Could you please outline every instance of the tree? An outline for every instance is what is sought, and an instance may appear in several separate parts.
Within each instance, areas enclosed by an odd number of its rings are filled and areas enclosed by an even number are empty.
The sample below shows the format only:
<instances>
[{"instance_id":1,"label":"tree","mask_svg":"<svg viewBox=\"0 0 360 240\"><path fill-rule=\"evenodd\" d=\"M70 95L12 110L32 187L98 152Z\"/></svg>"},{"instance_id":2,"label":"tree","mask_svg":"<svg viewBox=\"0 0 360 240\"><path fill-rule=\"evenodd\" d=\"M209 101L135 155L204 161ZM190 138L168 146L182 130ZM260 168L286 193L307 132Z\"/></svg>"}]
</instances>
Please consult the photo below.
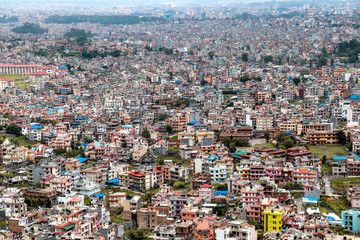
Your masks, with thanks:
<instances>
[{"instance_id":1,"label":"tree","mask_svg":"<svg viewBox=\"0 0 360 240\"><path fill-rule=\"evenodd\" d=\"M242 82L246 82L250 80L250 77L248 75L244 75L240 77L240 81Z\"/></svg>"},{"instance_id":2,"label":"tree","mask_svg":"<svg viewBox=\"0 0 360 240\"><path fill-rule=\"evenodd\" d=\"M206 82L203 78L200 83L202 85L200 86L205 86L207 84L207 80Z\"/></svg>"},{"instance_id":3,"label":"tree","mask_svg":"<svg viewBox=\"0 0 360 240\"><path fill-rule=\"evenodd\" d=\"M213 60L215 55L214 52L210 52L208 53L210 60Z\"/></svg>"},{"instance_id":4,"label":"tree","mask_svg":"<svg viewBox=\"0 0 360 240\"><path fill-rule=\"evenodd\" d=\"M136 228L129 230L127 234L127 237L131 240L147 240L149 239L146 235L144 230L138 229L134 229Z\"/></svg>"},{"instance_id":5,"label":"tree","mask_svg":"<svg viewBox=\"0 0 360 240\"><path fill-rule=\"evenodd\" d=\"M217 203L216 207L213 208L213 211L216 215L223 216L226 214L229 208L229 205L226 199L220 199Z\"/></svg>"},{"instance_id":6,"label":"tree","mask_svg":"<svg viewBox=\"0 0 360 240\"><path fill-rule=\"evenodd\" d=\"M295 146L296 141L295 137L284 132L281 132L281 133L277 135L275 139L276 139L277 143L277 147L282 148L287 148L285 149Z\"/></svg>"},{"instance_id":7,"label":"tree","mask_svg":"<svg viewBox=\"0 0 360 240\"><path fill-rule=\"evenodd\" d=\"M84 46L87 41L87 38L85 37L78 37L77 39L76 37L76 41L79 45L80 46Z\"/></svg>"},{"instance_id":8,"label":"tree","mask_svg":"<svg viewBox=\"0 0 360 240\"><path fill-rule=\"evenodd\" d=\"M219 191L227 191L228 189L227 184L217 184L215 187L216 190Z\"/></svg>"},{"instance_id":9,"label":"tree","mask_svg":"<svg viewBox=\"0 0 360 240\"><path fill-rule=\"evenodd\" d=\"M242 53L241 57L242 61L247 62L248 62L249 58L248 60L248 53Z\"/></svg>"},{"instance_id":10,"label":"tree","mask_svg":"<svg viewBox=\"0 0 360 240\"><path fill-rule=\"evenodd\" d=\"M232 153L236 152L236 143L235 142L231 142L229 147L229 151Z\"/></svg>"},{"instance_id":11,"label":"tree","mask_svg":"<svg viewBox=\"0 0 360 240\"><path fill-rule=\"evenodd\" d=\"M266 142L269 142L270 136L270 134L268 130L267 132L266 130L265 135Z\"/></svg>"},{"instance_id":12,"label":"tree","mask_svg":"<svg viewBox=\"0 0 360 240\"><path fill-rule=\"evenodd\" d=\"M322 164L325 164L327 159L327 156L325 155L323 155L321 161L322 159Z\"/></svg>"},{"instance_id":13,"label":"tree","mask_svg":"<svg viewBox=\"0 0 360 240\"><path fill-rule=\"evenodd\" d=\"M6 133L8 134L12 134L18 136L22 135L21 134L21 129L22 131L21 127L13 123L12 123L6 127Z\"/></svg>"},{"instance_id":14,"label":"tree","mask_svg":"<svg viewBox=\"0 0 360 240\"><path fill-rule=\"evenodd\" d=\"M228 137L224 137L221 141L226 147L229 147L230 145L230 139Z\"/></svg>"},{"instance_id":15,"label":"tree","mask_svg":"<svg viewBox=\"0 0 360 240\"><path fill-rule=\"evenodd\" d=\"M347 141L347 138L344 132L345 131L340 130L336 132L336 136L338 140L339 144L345 145Z\"/></svg>"},{"instance_id":16,"label":"tree","mask_svg":"<svg viewBox=\"0 0 360 240\"><path fill-rule=\"evenodd\" d=\"M300 78L294 78L293 81L296 86L299 86L297 85L301 82Z\"/></svg>"},{"instance_id":17,"label":"tree","mask_svg":"<svg viewBox=\"0 0 360 240\"><path fill-rule=\"evenodd\" d=\"M166 125L166 130L169 134L172 133L173 129L171 125L167 124L169 125Z\"/></svg>"},{"instance_id":18,"label":"tree","mask_svg":"<svg viewBox=\"0 0 360 240\"><path fill-rule=\"evenodd\" d=\"M150 133L148 129L146 128L144 128L142 132L142 137L146 138L150 138Z\"/></svg>"},{"instance_id":19,"label":"tree","mask_svg":"<svg viewBox=\"0 0 360 240\"><path fill-rule=\"evenodd\" d=\"M270 55L266 55L268 56L264 56L263 59L265 63L273 62L273 57Z\"/></svg>"}]
</instances>

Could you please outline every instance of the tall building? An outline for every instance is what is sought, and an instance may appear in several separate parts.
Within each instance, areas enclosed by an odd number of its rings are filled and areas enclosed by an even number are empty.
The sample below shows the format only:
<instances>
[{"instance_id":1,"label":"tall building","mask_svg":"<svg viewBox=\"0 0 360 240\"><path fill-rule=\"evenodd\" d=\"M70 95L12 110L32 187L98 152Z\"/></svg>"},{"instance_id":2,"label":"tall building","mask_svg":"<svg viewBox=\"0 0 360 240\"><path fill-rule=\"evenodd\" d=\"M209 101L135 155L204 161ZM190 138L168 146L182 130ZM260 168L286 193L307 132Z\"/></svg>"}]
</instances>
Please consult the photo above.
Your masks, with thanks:
<instances>
[{"instance_id":1,"label":"tall building","mask_svg":"<svg viewBox=\"0 0 360 240\"><path fill-rule=\"evenodd\" d=\"M264 212L264 231L267 232L271 232L273 231L280 232L282 228L283 224L283 219L285 215L285 211L280 209L266 209Z\"/></svg>"}]
</instances>

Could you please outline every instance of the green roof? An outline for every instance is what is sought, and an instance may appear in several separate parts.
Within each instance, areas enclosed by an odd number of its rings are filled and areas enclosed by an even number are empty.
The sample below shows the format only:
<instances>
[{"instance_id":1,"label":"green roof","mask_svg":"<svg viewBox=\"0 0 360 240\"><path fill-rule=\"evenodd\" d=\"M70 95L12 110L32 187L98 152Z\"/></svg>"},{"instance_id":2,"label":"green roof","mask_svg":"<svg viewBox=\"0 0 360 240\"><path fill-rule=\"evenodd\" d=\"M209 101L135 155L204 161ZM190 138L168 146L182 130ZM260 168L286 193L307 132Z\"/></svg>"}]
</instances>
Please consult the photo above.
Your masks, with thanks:
<instances>
[{"instance_id":1,"label":"green roof","mask_svg":"<svg viewBox=\"0 0 360 240\"><path fill-rule=\"evenodd\" d=\"M64 231L68 231L74 228L75 226L75 224L69 224L62 228Z\"/></svg>"}]
</instances>

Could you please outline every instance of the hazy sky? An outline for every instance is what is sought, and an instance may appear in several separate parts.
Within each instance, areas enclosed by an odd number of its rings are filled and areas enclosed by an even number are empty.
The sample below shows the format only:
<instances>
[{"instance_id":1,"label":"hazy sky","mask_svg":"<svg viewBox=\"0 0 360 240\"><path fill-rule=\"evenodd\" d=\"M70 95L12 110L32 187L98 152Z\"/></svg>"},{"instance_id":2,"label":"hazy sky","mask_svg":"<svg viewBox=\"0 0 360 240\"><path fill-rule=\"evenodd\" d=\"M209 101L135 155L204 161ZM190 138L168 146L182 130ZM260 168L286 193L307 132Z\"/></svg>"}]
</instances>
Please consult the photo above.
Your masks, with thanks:
<instances>
[{"instance_id":1,"label":"hazy sky","mask_svg":"<svg viewBox=\"0 0 360 240\"><path fill-rule=\"evenodd\" d=\"M156 5L170 3L174 3L178 5L193 5L193 4L197 5L218 4L227 3L231 2L228 0L59 0L5 0L1 0L2 4L8 5L23 4L36 4L43 3L47 4L51 3L58 4L84 4L89 5L97 4L104 5L115 5L113 6L120 5ZM270 1L272 0L230 0L233 2L257 2Z\"/></svg>"}]
</instances>

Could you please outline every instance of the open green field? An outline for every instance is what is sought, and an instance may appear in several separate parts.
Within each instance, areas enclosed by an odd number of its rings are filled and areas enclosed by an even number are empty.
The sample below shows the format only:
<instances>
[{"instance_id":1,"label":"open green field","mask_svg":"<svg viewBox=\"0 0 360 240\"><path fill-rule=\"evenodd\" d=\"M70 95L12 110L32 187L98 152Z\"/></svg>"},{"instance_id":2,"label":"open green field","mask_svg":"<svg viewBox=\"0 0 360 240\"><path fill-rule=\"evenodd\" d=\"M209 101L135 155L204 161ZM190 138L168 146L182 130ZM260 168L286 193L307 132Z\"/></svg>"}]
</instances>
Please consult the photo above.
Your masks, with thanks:
<instances>
[{"instance_id":1,"label":"open green field","mask_svg":"<svg viewBox=\"0 0 360 240\"><path fill-rule=\"evenodd\" d=\"M346 178L342 178L334 179L332 181L333 188L335 193L346 193L347 188L351 186L354 187L360 187L360 177L350 177Z\"/></svg>"},{"instance_id":2,"label":"open green field","mask_svg":"<svg viewBox=\"0 0 360 240\"><path fill-rule=\"evenodd\" d=\"M271 143L264 143L260 144L255 144L254 147L258 148L263 147L272 148L276 147Z\"/></svg>"},{"instance_id":3,"label":"open green field","mask_svg":"<svg viewBox=\"0 0 360 240\"><path fill-rule=\"evenodd\" d=\"M7 139L11 142L14 143L16 143L21 146L25 146L26 147L30 145L31 146L35 145L38 142L31 142L27 141L27 140L26 136L11 137L4 136L0 137L4 142L6 138Z\"/></svg>"},{"instance_id":4,"label":"open green field","mask_svg":"<svg viewBox=\"0 0 360 240\"><path fill-rule=\"evenodd\" d=\"M0 74L0 78L5 78L17 80L24 80L28 78L27 76L23 76L19 74ZM16 80L15 83L16 85Z\"/></svg>"},{"instance_id":5,"label":"open green field","mask_svg":"<svg viewBox=\"0 0 360 240\"><path fill-rule=\"evenodd\" d=\"M321 205L326 205L333 209L336 213L340 215L342 211L351 209L351 207L345 197L335 198L323 195L322 197L321 195ZM324 208L327 209L323 206L321 206L323 211L324 211Z\"/></svg>"},{"instance_id":6,"label":"open green field","mask_svg":"<svg viewBox=\"0 0 360 240\"><path fill-rule=\"evenodd\" d=\"M331 159L334 157L343 156L347 156L348 152L345 150L346 148L345 146L339 145L308 145L307 147L312 153L315 158L319 158L321 159L325 154L327 158L327 159Z\"/></svg>"}]
</instances>

